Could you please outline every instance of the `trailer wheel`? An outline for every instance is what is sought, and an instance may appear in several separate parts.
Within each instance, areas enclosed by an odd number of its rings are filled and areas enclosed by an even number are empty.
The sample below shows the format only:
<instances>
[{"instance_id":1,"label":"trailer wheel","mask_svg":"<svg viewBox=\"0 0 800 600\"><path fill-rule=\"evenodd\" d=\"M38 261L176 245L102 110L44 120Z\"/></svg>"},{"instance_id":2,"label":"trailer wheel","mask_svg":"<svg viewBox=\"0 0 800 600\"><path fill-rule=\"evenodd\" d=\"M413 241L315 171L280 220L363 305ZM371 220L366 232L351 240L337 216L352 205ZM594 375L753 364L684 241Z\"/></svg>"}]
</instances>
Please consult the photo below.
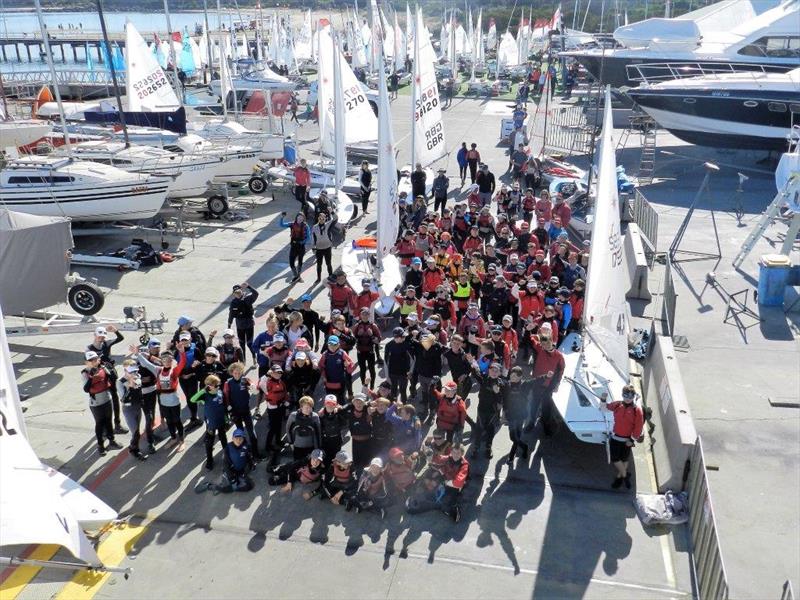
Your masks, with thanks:
<instances>
[{"instance_id":1,"label":"trailer wheel","mask_svg":"<svg viewBox=\"0 0 800 600\"><path fill-rule=\"evenodd\" d=\"M212 216L219 217L228 211L229 208L228 203L224 196L218 195L213 195L207 199L207 207Z\"/></svg>"},{"instance_id":2,"label":"trailer wheel","mask_svg":"<svg viewBox=\"0 0 800 600\"><path fill-rule=\"evenodd\" d=\"M98 287L90 283L85 282L76 284L69 288L68 293L68 303L73 310L79 314L85 316L93 315L100 311L104 304L104 297L102 292Z\"/></svg>"},{"instance_id":3,"label":"trailer wheel","mask_svg":"<svg viewBox=\"0 0 800 600\"><path fill-rule=\"evenodd\" d=\"M259 176L254 176L249 180L248 185L251 192L255 194L263 194L267 187L267 182L263 177Z\"/></svg>"}]
</instances>

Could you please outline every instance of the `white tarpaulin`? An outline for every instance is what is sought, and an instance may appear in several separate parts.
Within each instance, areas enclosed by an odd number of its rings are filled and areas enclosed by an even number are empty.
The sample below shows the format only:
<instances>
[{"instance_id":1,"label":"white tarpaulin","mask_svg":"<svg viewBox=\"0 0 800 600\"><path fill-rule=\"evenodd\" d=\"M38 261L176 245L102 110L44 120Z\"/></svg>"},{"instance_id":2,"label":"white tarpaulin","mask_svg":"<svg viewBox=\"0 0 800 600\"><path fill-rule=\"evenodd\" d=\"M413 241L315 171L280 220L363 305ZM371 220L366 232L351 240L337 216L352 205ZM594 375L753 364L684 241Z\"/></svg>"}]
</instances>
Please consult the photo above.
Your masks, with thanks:
<instances>
[{"instance_id":1,"label":"white tarpaulin","mask_svg":"<svg viewBox=\"0 0 800 600\"><path fill-rule=\"evenodd\" d=\"M129 112L138 112L172 111L179 107L180 103L170 83L166 77L156 57L148 47L132 23L128 22L126 26L126 92Z\"/></svg>"}]
</instances>

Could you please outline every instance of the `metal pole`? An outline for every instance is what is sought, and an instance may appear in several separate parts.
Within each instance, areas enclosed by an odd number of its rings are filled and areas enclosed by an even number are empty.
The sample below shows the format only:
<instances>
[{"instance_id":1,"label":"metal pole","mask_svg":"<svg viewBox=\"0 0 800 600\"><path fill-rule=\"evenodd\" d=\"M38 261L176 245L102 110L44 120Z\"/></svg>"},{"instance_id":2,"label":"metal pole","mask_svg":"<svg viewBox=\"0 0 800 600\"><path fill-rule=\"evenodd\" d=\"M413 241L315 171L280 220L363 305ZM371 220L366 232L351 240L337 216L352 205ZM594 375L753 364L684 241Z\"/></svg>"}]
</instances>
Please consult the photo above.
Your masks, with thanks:
<instances>
[{"instance_id":1,"label":"metal pole","mask_svg":"<svg viewBox=\"0 0 800 600\"><path fill-rule=\"evenodd\" d=\"M115 69L112 58L109 62L115 98L117 102L120 121L122 127L125 145L126 149L130 147L130 142L125 117ZM104 42L109 51L109 58L111 58L111 48L107 32L102 5L102 0L96 0L97 10ZM127 52L131 50L126 48Z\"/></svg>"},{"instance_id":2,"label":"metal pole","mask_svg":"<svg viewBox=\"0 0 800 600\"><path fill-rule=\"evenodd\" d=\"M417 95L419 91L417 79L419 76L419 68L420 64L419 59L419 31L417 31L417 25L419 21L419 8L416 6L414 22L414 65L412 75L412 82L411 115L412 119L411 138L411 166L412 172L415 168L416 153L415 149L416 137Z\"/></svg>"},{"instance_id":3,"label":"metal pole","mask_svg":"<svg viewBox=\"0 0 800 600\"><path fill-rule=\"evenodd\" d=\"M53 81L54 92L59 110L60 121L62 126L65 147L69 153L71 149L60 91L59 89L57 75L54 66L46 27L43 18L40 0L34 0L38 19L45 49L46 58L52 81Z\"/></svg>"},{"instance_id":4,"label":"metal pole","mask_svg":"<svg viewBox=\"0 0 800 600\"><path fill-rule=\"evenodd\" d=\"M203 0L204 22L205 32L207 40L208 68L209 78L208 83L210 83L213 78L213 64L212 43L211 32L209 27L207 3L207 0Z\"/></svg>"},{"instance_id":5,"label":"metal pole","mask_svg":"<svg viewBox=\"0 0 800 600\"><path fill-rule=\"evenodd\" d=\"M168 0L163 0L169 41L170 59L172 63L172 68L176 84L180 90L180 102L182 107L184 103L184 95L183 86L178 75L177 60L173 43L172 32L169 9L168 6Z\"/></svg>"},{"instance_id":6,"label":"metal pole","mask_svg":"<svg viewBox=\"0 0 800 600\"><path fill-rule=\"evenodd\" d=\"M224 46L222 43L223 36L222 29L221 8L221 4L220 0L217 0L217 28L219 35L218 41L220 61L220 80L222 101L223 117L226 122L228 117L227 106L227 95L225 92L225 77L227 77L227 58L224 54ZM235 96L234 98L234 106L235 104Z\"/></svg>"}]
</instances>

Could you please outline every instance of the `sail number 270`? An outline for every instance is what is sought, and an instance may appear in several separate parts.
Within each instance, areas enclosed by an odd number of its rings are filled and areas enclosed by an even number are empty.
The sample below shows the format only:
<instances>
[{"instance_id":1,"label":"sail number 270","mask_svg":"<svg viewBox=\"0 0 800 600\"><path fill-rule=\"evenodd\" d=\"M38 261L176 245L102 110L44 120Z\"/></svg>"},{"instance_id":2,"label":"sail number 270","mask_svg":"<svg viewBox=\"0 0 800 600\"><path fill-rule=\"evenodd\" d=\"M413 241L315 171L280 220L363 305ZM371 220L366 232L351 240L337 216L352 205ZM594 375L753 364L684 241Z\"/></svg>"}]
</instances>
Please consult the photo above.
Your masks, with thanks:
<instances>
[{"instance_id":1,"label":"sail number 270","mask_svg":"<svg viewBox=\"0 0 800 600\"><path fill-rule=\"evenodd\" d=\"M360 104L366 102L366 98L361 90L355 87L350 87L352 88L345 89L343 94L345 105L347 111L352 111Z\"/></svg>"}]
</instances>

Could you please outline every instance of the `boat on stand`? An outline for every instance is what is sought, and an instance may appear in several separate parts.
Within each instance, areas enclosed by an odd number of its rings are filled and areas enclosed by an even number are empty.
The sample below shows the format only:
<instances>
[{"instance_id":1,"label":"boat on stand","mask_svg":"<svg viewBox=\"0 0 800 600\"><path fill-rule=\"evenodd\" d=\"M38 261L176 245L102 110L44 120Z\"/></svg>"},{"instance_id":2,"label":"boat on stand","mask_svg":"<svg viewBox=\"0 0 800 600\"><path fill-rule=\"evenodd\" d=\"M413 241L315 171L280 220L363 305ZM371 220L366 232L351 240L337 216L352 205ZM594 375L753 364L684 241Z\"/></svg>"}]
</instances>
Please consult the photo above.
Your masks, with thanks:
<instances>
[{"instance_id":1,"label":"boat on stand","mask_svg":"<svg viewBox=\"0 0 800 600\"><path fill-rule=\"evenodd\" d=\"M612 135L613 125L609 87L607 90L597 172L596 194L584 310L583 331L569 333L559 345L565 361L564 379L553 397L553 403L566 426L581 441L606 445L613 430L613 415L600 406L603 401L622 400L622 389L629 381L628 335L629 321L625 293L626 270L620 226L615 151Z\"/></svg>"}]
</instances>

